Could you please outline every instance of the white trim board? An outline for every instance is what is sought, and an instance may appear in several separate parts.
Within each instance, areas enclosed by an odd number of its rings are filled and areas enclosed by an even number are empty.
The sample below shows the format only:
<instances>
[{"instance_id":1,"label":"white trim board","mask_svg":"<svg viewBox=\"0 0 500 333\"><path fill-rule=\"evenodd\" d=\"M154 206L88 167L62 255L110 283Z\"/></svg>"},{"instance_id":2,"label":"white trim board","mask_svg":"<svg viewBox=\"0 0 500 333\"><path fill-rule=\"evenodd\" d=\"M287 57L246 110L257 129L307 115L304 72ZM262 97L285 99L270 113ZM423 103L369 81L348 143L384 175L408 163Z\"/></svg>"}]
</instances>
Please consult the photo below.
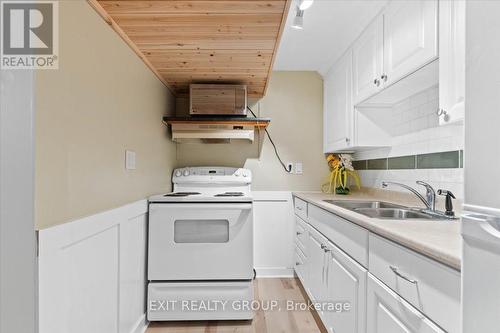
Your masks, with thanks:
<instances>
[{"instance_id":1,"label":"white trim board","mask_svg":"<svg viewBox=\"0 0 500 333\"><path fill-rule=\"evenodd\" d=\"M146 304L146 263L147 217L148 205L145 199L124 206L60 225L39 231L39 249L40 333L108 333L112 332L123 333L132 333L143 332L147 326L145 318Z\"/></svg>"}]
</instances>

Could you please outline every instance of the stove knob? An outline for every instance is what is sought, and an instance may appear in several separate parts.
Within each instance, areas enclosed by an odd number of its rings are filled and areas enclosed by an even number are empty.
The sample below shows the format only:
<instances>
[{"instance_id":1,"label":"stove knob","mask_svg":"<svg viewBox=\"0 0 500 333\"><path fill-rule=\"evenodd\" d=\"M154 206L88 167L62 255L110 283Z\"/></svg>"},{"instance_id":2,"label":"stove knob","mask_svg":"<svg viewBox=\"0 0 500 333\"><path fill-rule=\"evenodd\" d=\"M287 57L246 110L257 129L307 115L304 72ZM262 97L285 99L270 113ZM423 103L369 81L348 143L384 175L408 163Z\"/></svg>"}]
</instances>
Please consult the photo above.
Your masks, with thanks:
<instances>
[{"instance_id":1,"label":"stove knob","mask_svg":"<svg viewBox=\"0 0 500 333\"><path fill-rule=\"evenodd\" d=\"M240 170L238 170L233 174L237 177L241 176L241 174Z\"/></svg>"},{"instance_id":2,"label":"stove knob","mask_svg":"<svg viewBox=\"0 0 500 333\"><path fill-rule=\"evenodd\" d=\"M189 170L185 169L187 170L184 170L183 175L185 176L189 176L190 174Z\"/></svg>"},{"instance_id":3,"label":"stove knob","mask_svg":"<svg viewBox=\"0 0 500 333\"><path fill-rule=\"evenodd\" d=\"M176 170L175 175L175 177L179 177L183 175L182 174L181 170Z\"/></svg>"}]
</instances>

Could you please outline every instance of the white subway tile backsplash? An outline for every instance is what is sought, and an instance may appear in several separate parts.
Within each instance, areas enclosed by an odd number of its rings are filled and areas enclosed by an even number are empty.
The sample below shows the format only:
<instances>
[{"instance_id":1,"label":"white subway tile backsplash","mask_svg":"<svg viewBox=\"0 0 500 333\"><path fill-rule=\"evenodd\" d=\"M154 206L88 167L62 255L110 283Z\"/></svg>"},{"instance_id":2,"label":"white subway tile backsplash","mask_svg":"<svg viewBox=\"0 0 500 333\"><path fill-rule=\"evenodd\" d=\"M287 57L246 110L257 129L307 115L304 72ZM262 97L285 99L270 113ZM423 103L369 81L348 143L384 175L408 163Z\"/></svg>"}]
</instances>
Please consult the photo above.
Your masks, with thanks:
<instances>
[{"instance_id":1,"label":"white subway tile backsplash","mask_svg":"<svg viewBox=\"0 0 500 333\"><path fill-rule=\"evenodd\" d=\"M439 88L435 86L398 103L391 110L391 120L387 122L387 132L394 134L390 148L374 149L356 153L354 157L359 160L440 152L463 149L463 125L439 126L439 119L435 112L439 106ZM374 187L380 187L383 181L396 181L415 187L415 180L427 181L436 188L450 189L458 198L463 198L463 169L456 169L422 169L400 170L364 170L358 171L360 175L363 186ZM392 188L399 191L404 189Z\"/></svg>"}]
</instances>

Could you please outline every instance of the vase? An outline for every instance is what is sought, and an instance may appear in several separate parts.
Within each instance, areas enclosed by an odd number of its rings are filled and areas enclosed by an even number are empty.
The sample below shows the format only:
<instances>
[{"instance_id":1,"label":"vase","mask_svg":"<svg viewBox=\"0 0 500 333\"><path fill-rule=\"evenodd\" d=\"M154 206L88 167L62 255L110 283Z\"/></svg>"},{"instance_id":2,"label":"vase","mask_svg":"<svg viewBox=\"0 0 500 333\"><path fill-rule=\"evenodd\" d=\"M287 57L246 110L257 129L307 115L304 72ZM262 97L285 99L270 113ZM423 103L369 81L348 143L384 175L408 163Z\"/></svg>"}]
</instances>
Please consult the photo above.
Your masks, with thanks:
<instances>
[{"instance_id":1,"label":"vase","mask_svg":"<svg viewBox=\"0 0 500 333\"><path fill-rule=\"evenodd\" d=\"M343 188L342 186L338 186L335 190L335 193L341 195L348 195L350 191L348 187Z\"/></svg>"}]
</instances>

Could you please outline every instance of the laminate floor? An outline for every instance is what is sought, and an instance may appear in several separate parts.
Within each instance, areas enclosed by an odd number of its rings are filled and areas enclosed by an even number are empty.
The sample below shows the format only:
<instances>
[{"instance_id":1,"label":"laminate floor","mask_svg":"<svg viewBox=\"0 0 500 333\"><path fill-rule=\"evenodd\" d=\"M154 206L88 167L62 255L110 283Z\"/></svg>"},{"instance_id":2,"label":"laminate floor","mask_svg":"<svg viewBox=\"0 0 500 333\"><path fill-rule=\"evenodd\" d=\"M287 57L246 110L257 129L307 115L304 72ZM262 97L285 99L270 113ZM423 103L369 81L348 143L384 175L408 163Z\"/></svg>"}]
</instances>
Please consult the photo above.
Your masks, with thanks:
<instances>
[{"instance_id":1,"label":"laminate floor","mask_svg":"<svg viewBox=\"0 0 500 333\"><path fill-rule=\"evenodd\" d=\"M322 333L326 332L323 326L320 322L315 312L305 310L289 311L282 307L281 311L274 310L272 311L256 310L253 321L208 321L186 322L156 322L150 323L146 333L256 333ZM254 281L254 294L256 300L265 301L276 300L281 301L280 305L284 304L288 300L292 300L296 302L307 302L307 297L302 288L298 279L288 278L261 278Z\"/></svg>"}]
</instances>

